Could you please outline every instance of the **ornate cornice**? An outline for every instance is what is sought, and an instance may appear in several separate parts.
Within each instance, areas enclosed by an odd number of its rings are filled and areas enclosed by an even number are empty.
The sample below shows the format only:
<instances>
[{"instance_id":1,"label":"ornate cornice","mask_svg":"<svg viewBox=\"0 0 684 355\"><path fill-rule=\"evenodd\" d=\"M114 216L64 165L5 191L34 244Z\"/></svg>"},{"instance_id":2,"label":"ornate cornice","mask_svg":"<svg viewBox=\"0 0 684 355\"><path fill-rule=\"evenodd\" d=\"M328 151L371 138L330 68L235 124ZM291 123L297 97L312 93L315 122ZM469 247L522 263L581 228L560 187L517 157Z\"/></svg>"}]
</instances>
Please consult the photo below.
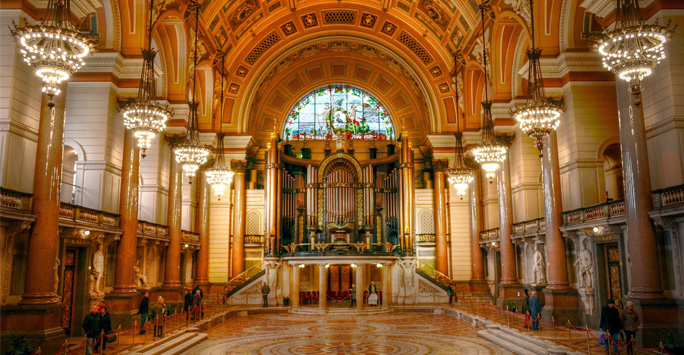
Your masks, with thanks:
<instances>
[{"instance_id":1,"label":"ornate cornice","mask_svg":"<svg viewBox=\"0 0 684 355\"><path fill-rule=\"evenodd\" d=\"M38 136L38 132L35 130L23 124L13 120L6 121L0 122L0 133L7 132L29 140L37 143Z\"/></svg>"}]
</instances>

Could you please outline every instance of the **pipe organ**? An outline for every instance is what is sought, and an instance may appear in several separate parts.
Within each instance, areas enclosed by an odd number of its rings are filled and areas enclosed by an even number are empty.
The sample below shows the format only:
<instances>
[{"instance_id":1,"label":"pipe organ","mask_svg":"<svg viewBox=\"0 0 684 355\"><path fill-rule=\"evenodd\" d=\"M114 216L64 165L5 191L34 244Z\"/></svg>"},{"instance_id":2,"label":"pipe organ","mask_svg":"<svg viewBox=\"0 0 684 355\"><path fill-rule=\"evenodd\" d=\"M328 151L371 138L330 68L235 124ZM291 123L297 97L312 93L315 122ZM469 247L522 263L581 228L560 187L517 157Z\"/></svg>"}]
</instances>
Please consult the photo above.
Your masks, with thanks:
<instances>
[{"instance_id":1,"label":"pipe organ","mask_svg":"<svg viewBox=\"0 0 684 355\"><path fill-rule=\"evenodd\" d=\"M313 251L312 243L329 243L333 245L349 245L353 243L375 243L377 252L382 250L383 243L389 242L395 245L401 240L400 219L401 204L399 188L401 171L398 162L398 155L390 151L386 157L360 161L353 156L340 150L327 156L320 162L309 159L298 159L291 155L292 149L287 148L283 154L280 174L276 178L280 183L275 186L274 191L268 190L271 203L275 202L279 211L274 217L278 224L278 241L274 243L275 253L282 252L278 246L282 246L289 250L296 244L296 251Z\"/></svg>"}]
</instances>

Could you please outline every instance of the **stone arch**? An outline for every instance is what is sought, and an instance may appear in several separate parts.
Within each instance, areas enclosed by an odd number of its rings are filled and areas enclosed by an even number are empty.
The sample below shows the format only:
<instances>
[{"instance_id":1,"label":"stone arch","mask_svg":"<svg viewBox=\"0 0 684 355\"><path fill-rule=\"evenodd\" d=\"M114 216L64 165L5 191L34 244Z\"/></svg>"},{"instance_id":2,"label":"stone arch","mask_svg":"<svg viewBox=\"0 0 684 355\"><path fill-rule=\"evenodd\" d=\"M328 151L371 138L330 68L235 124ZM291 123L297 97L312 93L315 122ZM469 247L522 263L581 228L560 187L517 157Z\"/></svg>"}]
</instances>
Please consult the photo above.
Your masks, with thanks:
<instances>
[{"instance_id":1,"label":"stone arch","mask_svg":"<svg viewBox=\"0 0 684 355\"><path fill-rule=\"evenodd\" d=\"M597 159L603 162L603 169L599 168L598 171L600 185L604 188L601 195L600 201L615 200L622 199L624 195L624 190L622 170L622 162L620 142L618 137L612 137L601 143L597 152Z\"/></svg>"}]
</instances>

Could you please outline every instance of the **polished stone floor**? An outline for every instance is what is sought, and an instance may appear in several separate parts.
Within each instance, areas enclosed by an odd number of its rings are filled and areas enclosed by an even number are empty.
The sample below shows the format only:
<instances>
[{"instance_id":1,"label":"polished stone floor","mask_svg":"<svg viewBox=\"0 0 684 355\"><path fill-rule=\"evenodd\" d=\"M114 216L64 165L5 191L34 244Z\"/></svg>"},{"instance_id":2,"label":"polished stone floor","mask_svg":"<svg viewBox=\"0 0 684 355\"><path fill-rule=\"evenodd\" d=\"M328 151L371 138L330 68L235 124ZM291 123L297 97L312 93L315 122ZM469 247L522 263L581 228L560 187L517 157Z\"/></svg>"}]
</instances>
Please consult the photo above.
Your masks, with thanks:
<instances>
[{"instance_id":1,"label":"polished stone floor","mask_svg":"<svg viewBox=\"0 0 684 355\"><path fill-rule=\"evenodd\" d=\"M209 332L209 339L191 349L183 354L343 354L347 355L364 354L391 354L395 355L416 354L512 354L488 341L477 336L477 330L466 323L445 315L417 313L388 313L369 315L312 315L266 314L236 317L215 328Z\"/></svg>"}]
</instances>

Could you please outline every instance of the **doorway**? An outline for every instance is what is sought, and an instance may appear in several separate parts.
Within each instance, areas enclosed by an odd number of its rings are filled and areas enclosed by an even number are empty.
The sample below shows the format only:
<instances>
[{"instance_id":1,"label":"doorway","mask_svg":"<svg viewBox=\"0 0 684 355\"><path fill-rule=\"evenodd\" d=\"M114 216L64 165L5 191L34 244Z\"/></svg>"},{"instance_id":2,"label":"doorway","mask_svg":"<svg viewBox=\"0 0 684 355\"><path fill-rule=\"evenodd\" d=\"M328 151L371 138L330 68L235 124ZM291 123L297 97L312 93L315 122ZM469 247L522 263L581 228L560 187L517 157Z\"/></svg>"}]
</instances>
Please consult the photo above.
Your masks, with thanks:
<instances>
[{"instance_id":1,"label":"doorway","mask_svg":"<svg viewBox=\"0 0 684 355\"><path fill-rule=\"evenodd\" d=\"M74 318L74 310L76 298L77 276L76 278L77 272L78 248L67 248L64 255L64 270L62 286L63 307L61 325L67 336L71 336L72 330L74 326L73 320Z\"/></svg>"},{"instance_id":2,"label":"doorway","mask_svg":"<svg viewBox=\"0 0 684 355\"><path fill-rule=\"evenodd\" d=\"M622 289L621 285L622 283L620 261L620 252L618 243L610 243L605 245L604 250L605 255L604 256L606 272L606 284L608 288L607 293L608 297L614 300L617 308L622 310Z\"/></svg>"}]
</instances>

